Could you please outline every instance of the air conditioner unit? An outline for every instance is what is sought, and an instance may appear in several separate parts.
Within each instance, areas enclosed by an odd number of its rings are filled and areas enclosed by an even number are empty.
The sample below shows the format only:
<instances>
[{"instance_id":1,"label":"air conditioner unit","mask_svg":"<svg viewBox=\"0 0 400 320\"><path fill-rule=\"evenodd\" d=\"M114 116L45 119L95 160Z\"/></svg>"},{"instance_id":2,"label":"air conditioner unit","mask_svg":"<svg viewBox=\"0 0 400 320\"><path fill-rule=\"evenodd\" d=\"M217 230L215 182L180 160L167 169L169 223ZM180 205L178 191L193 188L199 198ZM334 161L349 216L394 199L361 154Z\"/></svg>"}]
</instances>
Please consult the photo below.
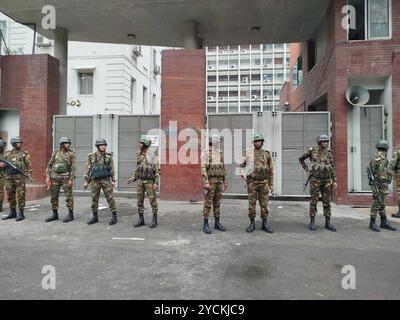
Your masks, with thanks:
<instances>
[{"instance_id":1,"label":"air conditioner unit","mask_svg":"<svg viewBox=\"0 0 400 320\"><path fill-rule=\"evenodd\" d=\"M234 69L238 67L236 65L232 65L231 64L230 68Z\"/></svg>"},{"instance_id":2,"label":"air conditioner unit","mask_svg":"<svg viewBox=\"0 0 400 320\"><path fill-rule=\"evenodd\" d=\"M132 48L132 54L138 57L141 56L141 46L139 45L134 45Z\"/></svg>"},{"instance_id":3,"label":"air conditioner unit","mask_svg":"<svg viewBox=\"0 0 400 320\"><path fill-rule=\"evenodd\" d=\"M214 100L214 97L213 96L209 96L208 95L207 100Z\"/></svg>"},{"instance_id":4,"label":"air conditioner unit","mask_svg":"<svg viewBox=\"0 0 400 320\"><path fill-rule=\"evenodd\" d=\"M248 77L244 77L243 79L242 77L242 82L244 83L248 83L249 79Z\"/></svg>"},{"instance_id":5,"label":"air conditioner unit","mask_svg":"<svg viewBox=\"0 0 400 320\"><path fill-rule=\"evenodd\" d=\"M208 68L209 69L214 69L214 66L213 65L209 65Z\"/></svg>"},{"instance_id":6,"label":"air conditioner unit","mask_svg":"<svg viewBox=\"0 0 400 320\"><path fill-rule=\"evenodd\" d=\"M258 95L252 95L252 99L258 99L259 98Z\"/></svg>"},{"instance_id":7,"label":"air conditioner unit","mask_svg":"<svg viewBox=\"0 0 400 320\"><path fill-rule=\"evenodd\" d=\"M36 46L41 47L49 47L53 44L49 41L45 41L44 37L41 35L37 35L36 40Z\"/></svg>"},{"instance_id":8,"label":"air conditioner unit","mask_svg":"<svg viewBox=\"0 0 400 320\"><path fill-rule=\"evenodd\" d=\"M161 67L159 65L155 65L153 71L155 75L160 74L161 74Z\"/></svg>"}]
</instances>

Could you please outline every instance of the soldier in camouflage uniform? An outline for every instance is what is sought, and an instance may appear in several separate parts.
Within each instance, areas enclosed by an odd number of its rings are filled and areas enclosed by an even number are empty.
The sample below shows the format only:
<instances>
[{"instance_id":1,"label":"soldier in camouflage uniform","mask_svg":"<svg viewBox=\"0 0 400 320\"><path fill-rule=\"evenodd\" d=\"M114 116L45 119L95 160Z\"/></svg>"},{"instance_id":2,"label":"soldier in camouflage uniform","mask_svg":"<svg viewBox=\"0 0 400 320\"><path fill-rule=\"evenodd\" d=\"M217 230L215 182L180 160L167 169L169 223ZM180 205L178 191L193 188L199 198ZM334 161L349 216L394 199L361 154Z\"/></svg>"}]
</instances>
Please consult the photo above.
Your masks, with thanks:
<instances>
[{"instance_id":1,"label":"soldier in camouflage uniform","mask_svg":"<svg viewBox=\"0 0 400 320\"><path fill-rule=\"evenodd\" d=\"M137 154L137 167L133 177L128 180L128 184L138 179L137 198L138 213L139 217L137 222L133 227L139 227L145 225L144 216L144 204L145 192L147 195L152 209L153 217L150 228L156 228L158 224L157 218L158 210L156 191L158 188L160 172L158 161L158 155L157 151L152 153L148 151L152 141L146 136L142 136L139 141L140 145Z\"/></svg>"},{"instance_id":2,"label":"soldier in camouflage uniform","mask_svg":"<svg viewBox=\"0 0 400 320\"><path fill-rule=\"evenodd\" d=\"M75 152L70 149L71 139L67 137L62 137L59 142L60 148L53 152L46 169L46 183L51 191L51 201L53 213L44 221L49 222L58 220L58 212L60 188L62 187L64 191L68 212L68 216L62 221L66 223L74 220L73 209L74 209L73 192L73 184L76 172L76 159Z\"/></svg>"},{"instance_id":3,"label":"soldier in camouflage uniform","mask_svg":"<svg viewBox=\"0 0 400 320\"><path fill-rule=\"evenodd\" d=\"M6 169L0 167L0 212L2 212L4 199L4 192L6 177ZM0 139L0 158L4 158L5 154L6 144L4 141Z\"/></svg>"},{"instance_id":4,"label":"soldier in camouflage uniform","mask_svg":"<svg viewBox=\"0 0 400 320\"><path fill-rule=\"evenodd\" d=\"M329 144L329 137L326 135L320 135L317 139L318 147L312 147L304 154L299 159L299 161L304 170L309 174L310 184L310 210L309 208L310 220L309 228L312 232L316 230L315 222L315 218L317 211L317 205L320 193L322 198L323 208L325 219L325 228L335 233L336 229L330 222L331 214L331 206L330 204L332 191L335 191L337 187L335 164L332 151L328 148ZM311 171L304 161L308 158L311 163Z\"/></svg>"},{"instance_id":5,"label":"soldier in camouflage uniform","mask_svg":"<svg viewBox=\"0 0 400 320\"><path fill-rule=\"evenodd\" d=\"M247 150L245 158L241 164L241 175L243 179L247 184L249 205L249 212L250 224L246 231L251 232L255 231L256 201L258 200L261 208L262 230L273 234L273 228L267 223L268 213L269 213L267 208L269 197L269 193L273 191L273 162L269 151L262 149L264 139L261 134L255 134L253 138L254 144L254 148Z\"/></svg>"},{"instance_id":6,"label":"soldier in camouflage uniform","mask_svg":"<svg viewBox=\"0 0 400 320\"><path fill-rule=\"evenodd\" d=\"M392 173L396 175L397 194L398 198L398 204L399 210L396 214L392 214L392 217L396 218L400 218L400 149L398 149L394 152L392 161L390 162L389 169Z\"/></svg>"},{"instance_id":7,"label":"soldier in camouflage uniform","mask_svg":"<svg viewBox=\"0 0 400 320\"><path fill-rule=\"evenodd\" d=\"M107 144L106 140L102 138L98 138L95 143L97 151L88 155L87 168L84 178L84 189L87 189L89 182L91 187L92 204L91 209L92 207L93 216L87 224L90 225L98 222L98 203L101 190L103 191L113 216L108 224L113 225L117 223L116 203L113 197L113 191L115 187L115 172L112 154L106 152L106 148Z\"/></svg>"},{"instance_id":8,"label":"soldier in camouflage uniform","mask_svg":"<svg viewBox=\"0 0 400 320\"><path fill-rule=\"evenodd\" d=\"M207 234L211 233L208 222L209 214L213 205L213 213L215 220L214 230L215 229L222 231L226 230L220 222L220 205L223 192L227 189L226 173L222 151L220 149L220 136L213 135L209 140L209 147L202 152L201 161L201 170L205 192L205 198L203 210L203 215L204 221L203 228L203 232Z\"/></svg>"},{"instance_id":9,"label":"soldier in camouflage uniform","mask_svg":"<svg viewBox=\"0 0 400 320\"><path fill-rule=\"evenodd\" d=\"M2 218L2 220L16 218L16 221L21 221L25 219L24 213L26 193L25 176L15 171L11 168L7 168L6 185L10 210L10 214ZM22 150L23 139L18 136L11 138L10 143L12 145L13 149L5 153L4 159L8 161L21 170L30 176L32 172L31 165L30 155L28 151ZM18 204L19 211L17 215L16 208ZM4 162L0 167L4 168Z\"/></svg>"},{"instance_id":10,"label":"soldier in camouflage uniform","mask_svg":"<svg viewBox=\"0 0 400 320\"><path fill-rule=\"evenodd\" d=\"M371 210L370 219L370 223L369 228L374 231L379 232L381 228L393 231L397 230L388 221L386 216L385 207L385 202L387 194L389 194L388 187L392 180L392 176L388 169L389 163L387 159L387 152L389 148L389 144L386 140L382 140L376 144L377 151L378 150L373 159L371 160L370 165L371 172L374 177L378 190L373 192L373 204ZM379 213L381 220L380 228L378 226L376 223L376 218L378 213Z\"/></svg>"}]
</instances>

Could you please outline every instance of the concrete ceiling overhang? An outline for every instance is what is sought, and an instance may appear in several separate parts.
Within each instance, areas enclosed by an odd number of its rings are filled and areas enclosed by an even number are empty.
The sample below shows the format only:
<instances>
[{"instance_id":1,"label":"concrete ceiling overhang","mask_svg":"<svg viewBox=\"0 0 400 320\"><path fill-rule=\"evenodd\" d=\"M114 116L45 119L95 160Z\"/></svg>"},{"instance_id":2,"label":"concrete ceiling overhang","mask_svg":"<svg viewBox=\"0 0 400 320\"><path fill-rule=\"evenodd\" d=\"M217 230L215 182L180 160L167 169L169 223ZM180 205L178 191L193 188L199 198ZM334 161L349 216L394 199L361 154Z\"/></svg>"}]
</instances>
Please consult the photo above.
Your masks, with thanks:
<instances>
[{"instance_id":1,"label":"concrete ceiling overhang","mask_svg":"<svg viewBox=\"0 0 400 320\"><path fill-rule=\"evenodd\" d=\"M202 39L205 46L220 45L230 45L260 43L286 43L303 41L311 38L331 0L0 0L0 10L21 23L36 23L37 31L49 38L53 37L51 32L41 29L41 23L43 18L42 7L49 4L56 8L56 25L69 31L69 40L80 41L167 46L183 47L185 42L184 23L189 20L198 21L198 36ZM254 27L260 27L259 31L250 31ZM128 37L127 34L135 34L136 38Z\"/></svg>"}]
</instances>

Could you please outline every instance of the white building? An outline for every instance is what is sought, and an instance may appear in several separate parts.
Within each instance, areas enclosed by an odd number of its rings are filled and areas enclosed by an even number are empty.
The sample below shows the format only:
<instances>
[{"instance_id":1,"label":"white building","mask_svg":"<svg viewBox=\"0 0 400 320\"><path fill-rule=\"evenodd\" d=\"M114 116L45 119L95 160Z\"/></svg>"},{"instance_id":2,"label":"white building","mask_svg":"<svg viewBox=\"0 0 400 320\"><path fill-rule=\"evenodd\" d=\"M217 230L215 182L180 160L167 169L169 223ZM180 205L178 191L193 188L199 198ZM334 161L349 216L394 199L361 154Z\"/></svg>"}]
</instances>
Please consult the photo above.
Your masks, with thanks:
<instances>
[{"instance_id":1,"label":"white building","mask_svg":"<svg viewBox=\"0 0 400 320\"><path fill-rule=\"evenodd\" d=\"M279 93L285 81L289 81L290 61L289 44L264 44L256 45L208 47L206 52L207 62L207 98L207 113L226 113L268 111L279 110Z\"/></svg>"},{"instance_id":2,"label":"white building","mask_svg":"<svg viewBox=\"0 0 400 320\"><path fill-rule=\"evenodd\" d=\"M67 114L72 115L105 114L159 114L161 102L161 52L163 48L147 46L119 44L109 44L86 42L80 42L68 41L68 65ZM19 24L0 12L0 25L5 41L2 41L2 53L8 52L12 54L24 54L41 53L54 55L53 42L38 34L35 35L32 29L24 25Z\"/></svg>"}]
</instances>

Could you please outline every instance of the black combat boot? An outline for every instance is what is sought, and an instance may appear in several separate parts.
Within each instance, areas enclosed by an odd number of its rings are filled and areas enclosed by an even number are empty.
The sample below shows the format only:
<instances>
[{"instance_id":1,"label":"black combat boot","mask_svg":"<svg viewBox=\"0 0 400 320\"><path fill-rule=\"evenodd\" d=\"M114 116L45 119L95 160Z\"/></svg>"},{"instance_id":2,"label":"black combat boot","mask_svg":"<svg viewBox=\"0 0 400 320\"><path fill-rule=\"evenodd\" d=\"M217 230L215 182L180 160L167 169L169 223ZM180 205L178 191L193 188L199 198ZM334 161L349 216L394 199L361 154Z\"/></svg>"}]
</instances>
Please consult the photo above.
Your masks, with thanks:
<instances>
[{"instance_id":1,"label":"black combat boot","mask_svg":"<svg viewBox=\"0 0 400 320\"><path fill-rule=\"evenodd\" d=\"M379 232L380 232L380 229L376 223L376 218L371 217L370 219L370 223L369 227L372 231Z\"/></svg>"},{"instance_id":2,"label":"black combat boot","mask_svg":"<svg viewBox=\"0 0 400 320\"><path fill-rule=\"evenodd\" d=\"M137 222L134 226L135 228L138 227L145 225L145 223L143 213L139 213L139 217Z\"/></svg>"},{"instance_id":3,"label":"black combat boot","mask_svg":"<svg viewBox=\"0 0 400 320\"><path fill-rule=\"evenodd\" d=\"M17 216L16 220L14 221L21 221L25 219L24 213L24 209L22 209L20 208L18 213Z\"/></svg>"},{"instance_id":4,"label":"black combat boot","mask_svg":"<svg viewBox=\"0 0 400 320\"><path fill-rule=\"evenodd\" d=\"M267 223L267 219L262 219L262 228L261 228L262 230L267 232L268 233L273 233L273 230L271 226Z\"/></svg>"},{"instance_id":5,"label":"black combat boot","mask_svg":"<svg viewBox=\"0 0 400 320\"><path fill-rule=\"evenodd\" d=\"M247 229L246 231L249 233L253 232L255 229L255 220L254 218L250 218L250 224Z\"/></svg>"},{"instance_id":6,"label":"black combat boot","mask_svg":"<svg viewBox=\"0 0 400 320\"><path fill-rule=\"evenodd\" d=\"M57 209L53 209L53 211L51 215L47 218L46 217L45 222L49 222L53 221L58 220L59 216L58 218L58 211Z\"/></svg>"},{"instance_id":7,"label":"black combat boot","mask_svg":"<svg viewBox=\"0 0 400 320\"><path fill-rule=\"evenodd\" d=\"M316 231L315 220L315 216L310 216L309 230L310 229L312 231Z\"/></svg>"},{"instance_id":8,"label":"black combat boot","mask_svg":"<svg viewBox=\"0 0 400 320\"><path fill-rule=\"evenodd\" d=\"M203 230L204 233L207 234L211 234L211 231L209 227L208 220L209 219L204 219Z\"/></svg>"},{"instance_id":9,"label":"black combat boot","mask_svg":"<svg viewBox=\"0 0 400 320\"><path fill-rule=\"evenodd\" d=\"M382 229L386 229L392 231L396 231L397 229L391 225L387 219L387 217L385 216L381 216L381 221L380 228Z\"/></svg>"},{"instance_id":10,"label":"black combat boot","mask_svg":"<svg viewBox=\"0 0 400 320\"><path fill-rule=\"evenodd\" d=\"M152 228L156 228L158 225L157 218L157 214L153 214L153 218L150 226L148 227Z\"/></svg>"},{"instance_id":11,"label":"black combat boot","mask_svg":"<svg viewBox=\"0 0 400 320\"><path fill-rule=\"evenodd\" d=\"M109 225L113 225L117 223L117 214L118 213L114 212L112 214L111 220L109 221Z\"/></svg>"},{"instance_id":12,"label":"black combat boot","mask_svg":"<svg viewBox=\"0 0 400 320\"><path fill-rule=\"evenodd\" d=\"M400 208L399 210L396 214L392 214L392 217L396 218L400 218Z\"/></svg>"},{"instance_id":13,"label":"black combat boot","mask_svg":"<svg viewBox=\"0 0 400 320\"><path fill-rule=\"evenodd\" d=\"M64 219L63 220L64 223L66 223L70 222L74 220L73 209L68 209L68 214L66 218Z\"/></svg>"},{"instance_id":14,"label":"black combat boot","mask_svg":"<svg viewBox=\"0 0 400 320\"><path fill-rule=\"evenodd\" d=\"M219 217L215 217L215 222L214 229L216 229L222 231L226 231L226 230L220 222L219 219Z\"/></svg>"},{"instance_id":15,"label":"black combat boot","mask_svg":"<svg viewBox=\"0 0 400 320\"><path fill-rule=\"evenodd\" d=\"M2 216L2 220L6 220L16 218L17 216L16 209L14 208L10 208L10 212L7 216L3 217Z\"/></svg>"},{"instance_id":16,"label":"black combat boot","mask_svg":"<svg viewBox=\"0 0 400 320\"><path fill-rule=\"evenodd\" d=\"M330 217L325 217L325 228L333 232L336 232L337 231L335 227L330 223Z\"/></svg>"},{"instance_id":17,"label":"black combat boot","mask_svg":"<svg viewBox=\"0 0 400 320\"><path fill-rule=\"evenodd\" d=\"M3 210L3 202L0 202L0 212L4 211Z\"/></svg>"},{"instance_id":18,"label":"black combat boot","mask_svg":"<svg viewBox=\"0 0 400 320\"><path fill-rule=\"evenodd\" d=\"M91 225L97 223L98 223L98 214L97 212L93 212L93 216L90 221L87 222L87 225Z\"/></svg>"}]
</instances>

